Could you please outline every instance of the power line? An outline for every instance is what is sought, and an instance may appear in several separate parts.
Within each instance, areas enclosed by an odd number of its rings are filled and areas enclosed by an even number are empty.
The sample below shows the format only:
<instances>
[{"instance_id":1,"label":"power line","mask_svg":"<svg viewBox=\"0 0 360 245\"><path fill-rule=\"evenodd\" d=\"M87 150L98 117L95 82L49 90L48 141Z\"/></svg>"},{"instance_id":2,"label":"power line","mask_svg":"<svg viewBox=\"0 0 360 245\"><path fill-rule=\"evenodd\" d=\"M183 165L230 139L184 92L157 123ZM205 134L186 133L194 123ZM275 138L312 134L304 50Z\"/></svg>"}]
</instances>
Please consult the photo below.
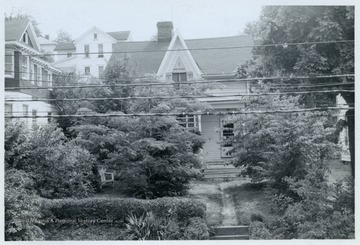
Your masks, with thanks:
<instances>
[{"instance_id":1,"label":"power line","mask_svg":"<svg viewBox=\"0 0 360 245\"><path fill-rule=\"evenodd\" d=\"M51 89L62 88L81 88L104 87L125 87L148 86L164 86L182 84L203 84L223 82L232 82L247 81L252 82L262 80L282 80L289 79L287 80L298 79L318 79L333 78L348 77L352 77L356 74L340 74L338 75L329 75L307 76L300 76L294 77L290 76L284 77L267 77L245 78L219 79L215 80L202 80L198 79L187 82L176 83L174 82L163 82L143 83L121 84L113 84L115 85L103 84L72 85L58 86L52 86ZM56 83L56 81L36 80L22 80L25 81L31 81L35 83L37 82L52 83ZM21 87L23 89L49 89L50 87L46 88L42 88L29 86L27 87ZM20 87L7 87L6 90L16 90L20 89ZM140 77L143 78L145 77ZM126 80L128 79L123 79ZM347 83L342 83L345 84Z\"/></svg>"},{"instance_id":2,"label":"power line","mask_svg":"<svg viewBox=\"0 0 360 245\"><path fill-rule=\"evenodd\" d=\"M44 99L38 98L30 99L5 99L6 102L19 102L42 101L50 101L48 102L55 101L100 101L117 100L122 101L122 100L145 99L182 99L180 98L189 99L204 99L217 98L240 97L252 97L265 96L288 95L298 94L321 93L338 93L343 92L354 93L354 90L324 90L322 91L304 91L288 92L270 93L248 94L223 95L217 95L195 96L155 96L133 97L111 98L75 98L53 99Z\"/></svg>"},{"instance_id":3,"label":"power line","mask_svg":"<svg viewBox=\"0 0 360 245\"><path fill-rule=\"evenodd\" d=\"M245 45L237 46L215 47L194 48L182 49L178 49L156 50L142 50L120 51L97 52L84 52L72 53L72 55L79 55L102 54L114 54L119 53L117 54L138 53L160 53L182 51L191 51L214 50L220 50L235 49L248 48L271 47L280 47L287 48L288 46L305 45L323 44L346 43L354 43L354 40L338 40L336 41L333 40L329 41L306 42L288 43L267 44L255 45ZM66 54L42 54L38 55L24 55L22 56L37 57L46 57L58 55L68 55ZM12 54L5 54L5 56L15 56Z\"/></svg>"},{"instance_id":4,"label":"power line","mask_svg":"<svg viewBox=\"0 0 360 245\"><path fill-rule=\"evenodd\" d=\"M32 115L24 116L26 115L20 116L5 116L5 118L14 118L12 119L19 118L73 118L96 117L103 117L107 118L112 117L147 117L174 116L185 115L190 116L201 115L205 116L206 115L228 115L251 114L263 114L286 113L300 113L305 112L324 111L331 110L354 109L354 107L325 107L321 108L311 108L291 110L287 110L255 111L228 111L206 112L194 112L172 113L145 113L123 114L114 113L98 114L88 114L80 115L76 114L70 115Z\"/></svg>"}]
</instances>

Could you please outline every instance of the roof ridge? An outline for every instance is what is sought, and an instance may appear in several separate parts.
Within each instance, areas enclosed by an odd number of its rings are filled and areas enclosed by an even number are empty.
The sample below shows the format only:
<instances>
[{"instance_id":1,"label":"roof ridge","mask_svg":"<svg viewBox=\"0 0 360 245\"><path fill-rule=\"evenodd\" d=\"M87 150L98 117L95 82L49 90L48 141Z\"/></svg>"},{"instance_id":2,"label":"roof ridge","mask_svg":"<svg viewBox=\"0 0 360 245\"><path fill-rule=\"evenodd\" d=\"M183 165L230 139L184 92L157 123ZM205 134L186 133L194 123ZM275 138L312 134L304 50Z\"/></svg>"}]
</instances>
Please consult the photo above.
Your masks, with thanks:
<instances>
[{"instance_id":1,"label":"roof ridge","mask_svg":"<svg viewBox=\"0 0 360 245\"><path fill-rule=\"evenodd\" d=\"M241 35L228 36L220 37L212 37L202 38L186 39L183 40L187 41L199 40L214 39L220 39L229 38L244 37L251 37L251 35L248 35L245 34Z\"/></svg>"}]
</instances>

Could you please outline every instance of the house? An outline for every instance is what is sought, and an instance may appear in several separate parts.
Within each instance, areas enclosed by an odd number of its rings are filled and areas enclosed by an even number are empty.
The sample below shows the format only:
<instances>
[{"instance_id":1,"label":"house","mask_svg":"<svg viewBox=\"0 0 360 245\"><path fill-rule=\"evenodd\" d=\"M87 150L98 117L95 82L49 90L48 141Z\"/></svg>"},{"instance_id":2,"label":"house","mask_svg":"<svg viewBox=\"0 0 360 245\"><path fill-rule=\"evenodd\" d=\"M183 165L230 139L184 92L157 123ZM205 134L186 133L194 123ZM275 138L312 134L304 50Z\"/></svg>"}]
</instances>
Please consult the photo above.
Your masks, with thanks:
<instances>
[{"instance_id":1,"label":"house","mask_svg":"<svg viewBox=\"0 0 360 245\"><path fill-rule=\"evenodd\" d=\"M348 128L344 127L339 136L339 144L341 148L341 158L340 156L341 161L346 162L350 162L351 160L349 147L349 143ZM344 98L339 93L336 97L336 105L339 107L349 107L346 102ZM337 117L337 121L342 120L346 120L346 113L347 109L341 109L343 110L339 110Z\"/></svg>"},{"instance_id":2,"label":"house","mask_svg":"<svg viewBox=\"0 0 360 245\"><path fill-rule=\"evenodd\" d=\"M54 49L55 54L54 58L55 60L53 64L55 66L67 73L74 73L81 75L90 75L94 77L100 77L112 55L112 45L119 42L125 42L131 40L130 31L109 32L105 32L94 26L72 42L59 42Z\"/></svg>"},{"instance_id":3,"label":"house","mask_svg":"<svg viewBox=\"0 0 360 245\"><path fill-rule=\"evenodd\" d=\"M5 114L8 116L47 116L53 114L55 111L51 104L43 101L15 101L22 100L45 99L50 98L50 94L53 77L62 72L53 66L47 61L41 57L45 54L41 51L39 42L31 22L27 20L10 20L5 22ZM22 120L29 125L33 125L37 123L47 123L49 118L22 118ZM39 89L30 89L34 87Z\"/></svg>"},{"instance_id":4,"label":"house","mask_svg":"<svg viewBox=\"0 0 360 245\"><path fill-rule=\"evenodd\" d=\"M184 39L181 35L179 31L174 31L172 22L157 22L157 41L149 41L133 42L133 41L114 43L113 48L114 53L109 62L115 62L126 58L137 74L142 75L149 75L156 76L160 81L177 83L187 81L212 80L221 80L223 88L209 91L208 93L214 95L221 95L221 97L206 98L201 100L210 104L215 111L234 111L244 107L245 102L234 96L237 93L249 93L248 84L246 81L229 81L235 77L235 71L237 67L252 57L251 48L253 41L251 36L246 35L227 37L192 39ZM204 162L209 163L218 163L226 160L231 156L227 153L231 149L231 145L220 145L222 140L233 135L234 124L226 122L224 115L198 115L194 116L187 116L182 124L184 126L197 128L207 140L203 148L204 156ZM246 46L241 48L223 48L226 47L237 47L239 46Z\"/></svg>"}]
</instances>

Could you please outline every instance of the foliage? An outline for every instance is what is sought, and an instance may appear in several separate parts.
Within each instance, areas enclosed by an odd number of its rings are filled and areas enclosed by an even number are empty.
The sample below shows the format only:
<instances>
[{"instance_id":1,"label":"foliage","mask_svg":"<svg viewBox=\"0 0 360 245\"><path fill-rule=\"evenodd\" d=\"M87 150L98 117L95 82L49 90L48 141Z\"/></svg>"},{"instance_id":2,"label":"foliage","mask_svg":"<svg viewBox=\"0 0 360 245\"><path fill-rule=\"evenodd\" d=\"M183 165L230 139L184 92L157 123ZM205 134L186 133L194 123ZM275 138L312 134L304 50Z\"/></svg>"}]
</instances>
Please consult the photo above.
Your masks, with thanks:
<instances>
[{"instance_id":1,"label":"foliage","mask_svg":"<svg viewBox=\"0 0 360 245\"><path fill-rule=\"evenodd\" d=\"M272 239L272 235L268 229L267 229L265 224L263 222L259 221L254 221L250 224L249 229L249 239L252 240L267 240Z\"/></svg>"},{"instance_id":2,"label":"foliage","mask_svg":"<svg viewBox=\"0 0 360 245\"><path fill-rule=\"evenodd\" d=\"M332 134L334 130L332 127L326 126L328 119L327 112L301 112L303 113L251 114L244 116L237 116L230 118L236 124L242 126L237 129L236 134L231 141L234 148L233 150L234 158L232 162L235 166L243 168L242 175L251 177L253 182L258 182L266 180L270 180L275 188L282 191L286 191L288 185L284 180L285 177L291 177L297 180L302 180L307 173L310 165L318 164L326 168L326 164L325 160L336 156L337 145L327 140L328 136ZM265 107L287 109L294 110L300 107L296 97L275 97L270 99L261 97L249 103L249 110L253 110Z\"/></svg>"},{"instance_id":3,"label":"foliage","mask_svg":"<svg viewBox=\"0 0 360 245\"><path fill-rule=\"evenodd\" d=\"M196 218L192 218L187 222L181 239L188 240L205 240L209 239L210 233L209 234L209 229L206 223L203 218L198 217L194 217Z\"/></svg>"},{"instance_id":4,"label":"foliage","mask_svg":"<svg viewBox=\"0 0 360 245\"><path fill-rule=\"evenodd\" d=\"M93 189L91 185L91 181L94 177L91 171L95 159L87 151L76 145L75 141L68 141L62 131L55 124L44 125L37 128L25 135L21 136L17 134L23 129L13 129L20 125L7 125L5 134L9 148L5 153L6 165L8 169L16 169L25 171L30 174L34 182L33 187L41 197L54 198L76 196L86 196L92 193ZM19 143L14 149L9 147L15 143ZM14 140L11 144L10 139Z\"/></svg>"},{"instance_id":5,"label":"foliage","mask_svg":"<svg viewBox=\"0 0 360 245\"><path fill-rule=\"evenodd\" d=\"M341 181L333 186L329 186L326 180L319 180L319 176L323 175L324 170L317 166L312 166L311 170L302 181L295 181L291 177L286 180L289 183L291 190L301 197L301 200L290 203L286 209L284 214L279 221L274 232L276 234L284 239L348 239L354 237L354 227L355 223L354 216L354 209L352 209L354 200L350 198L354 196L351 194L351 182ZM343 196L347 196L348 203L344 203Z\"/></svg>"},{"instance_id":6,"label":"foliage","mask_svg":"<svg viewBox=\"0 0 360 245\"><path fill-rule=\"evenodd\" d=\"M71 35L67 32L64 30L62 29L57 32L57 36L55 40L53 40L57 43L64 42L71 42L73 41Z\"/></svg>"},{"instance_id":7,"label":"foliage","mask_svg":"<svg viewBox=\"0 0 360 245\"><path fill-rule=\"evenodd\" d=\"M253 49L254 56L253 60L238 68L238 77L271 77L276 76L291 77L288 79L276 80L276 82L291 86L282 86L281 91L294 91L294 86L318 84L319 79L291 79L292 76L311 76L329 74L354 74L354 42L350 41L354 39L354 6L265 6L262 11L259 21L247 24L246 32L253 35L261 44L270 45L266 47L257 47ZM300 99L301 103L308 107L312 107L326 104L335 105L335 98L338 93L317 93L302 95ZM352 172L354 177L354 153L355 149L354 130L354 111L350 109L347 118L349 130L349 146L351 154ZM354 82L354 77L334 77L323 80L328 84L347 82ZM349 105L354 104L354 92L341 92L342 96ZM339 41L337 42L297 45L291 45L291 43L328 42L326 41ZM336 86L337 89L353 89L354 85ZM295 90L310 90L309 87L299 87ZM263 80L262 82L272 84L274 80ZM275 46L270 44L283 44ZM349 40L350 42L343 42Z\"/></svg>"},{"instance_id":8,"label":"foliage","mask_svg":"<svg viewBox=\"0 0 360 245\"><path fill-rule=\"evenodd\" d=\"M44 235L39 226L41 223L40 198L35 193L32 188L33 182L30 175L21 170L12 169L7 171L5 175L5 240L8 241L31 240L44 240Z\"/></svg>"},{"instance_id":9,"label":"foliage","mask_svg":"<svg viewBox=\"0 0 360 245\"><path fill-rule=\"evenodd\" d=\"M48 219L49 218L64 220L82 220L86 219L91 220L110 220L115 224L121 226L125 226L126 217L131 214L138 217L147 212L152 212L157 217L169 217L170 215L178 222L185 222L192 218L197 217L205 219L206 215L205 210L206 209L204 204L198 201L186 198L181 198L168 197L151 200L145 200L130 198L94 198L72 199L65 199L45 200L42 207Z\"/></svg>"},{"instance_id":10,"label":"foliage","mask_svg":"<svg viewBox=\"0 0 360 245\"><path fill-rule=\"evenodd\" d=\"M152 212L148 212L138 217L132 214L129 215L126 219L126 227L124 240L169 240L175 236L179 228L177 222L172 219L172 217L156 217Z\"/></svg>"}]
</instances>

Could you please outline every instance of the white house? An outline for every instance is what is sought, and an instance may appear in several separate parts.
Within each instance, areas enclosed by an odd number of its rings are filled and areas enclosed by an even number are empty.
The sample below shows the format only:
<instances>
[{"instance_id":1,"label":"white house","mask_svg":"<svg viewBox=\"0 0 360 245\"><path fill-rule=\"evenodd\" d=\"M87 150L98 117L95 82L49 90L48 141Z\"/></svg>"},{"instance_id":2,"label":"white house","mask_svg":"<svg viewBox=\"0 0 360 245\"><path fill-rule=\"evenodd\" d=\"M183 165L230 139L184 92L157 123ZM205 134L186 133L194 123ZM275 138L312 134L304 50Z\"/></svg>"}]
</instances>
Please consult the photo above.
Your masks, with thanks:
<instances>
[{"instance_id":1,"label":"white house","mask_svg":"<svg viewBox=\"0 0 360 245\"><path fill-rule=\"evenodd\" d=\"M112 45L118 42L122 42L131 40L130 31L114 32L105 32L94 26L72 42L68 42L60 43L55 47L54 51L56 51L55 62L51 64L66 72L74 72L80 75L90 75L94 77L100 77L111 57L112 53Z\"/></svg>"}]
</instances>

